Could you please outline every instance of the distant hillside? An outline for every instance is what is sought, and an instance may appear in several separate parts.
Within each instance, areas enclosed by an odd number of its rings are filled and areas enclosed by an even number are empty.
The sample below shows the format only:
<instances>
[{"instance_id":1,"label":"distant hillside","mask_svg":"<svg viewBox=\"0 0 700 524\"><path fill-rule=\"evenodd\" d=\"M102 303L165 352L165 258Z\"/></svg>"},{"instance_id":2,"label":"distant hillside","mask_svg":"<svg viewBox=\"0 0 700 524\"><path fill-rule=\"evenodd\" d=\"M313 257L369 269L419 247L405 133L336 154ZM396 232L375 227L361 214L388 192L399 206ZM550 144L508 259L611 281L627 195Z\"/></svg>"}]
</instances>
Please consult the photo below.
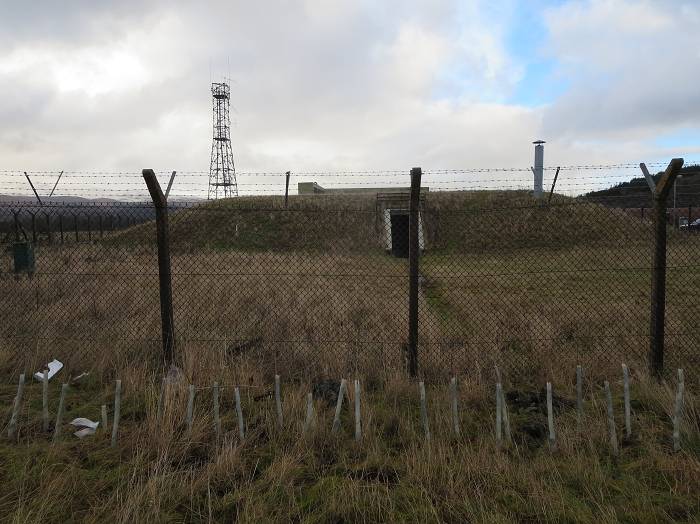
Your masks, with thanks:
<instances>
[{"instance_id":1,"label":"distant hillside","mask_svg":"<svg viewBox=\"0 0 700 524\"><path fill-rule=\"evenodd\" d=\"M652 207L652 197L648 184L643 176L618 184L608 189L590 192L584 195L584 198L595 201L610 207L624 208L639 207ZM700 206L700 165L690 165L682 168L681 172L682 178L677 181L676 196L676 207ZM663 170L652 176L656 183L661 178ZM674 205L670 196L669 205Z\"/></svg>"},{"instance_id":2,"label":"distant hillside","mask_svg":"<svg viewBox=\"0 0 700 524\"><path fill-rule=\"evenodd\" d=\"M21 224L25 231L31 231L31 215L35 215L38 222L36 226L40 236L46 236L47 226L47 216L50 223L51 231L58 232L60 227L60 217L63 217L66 228L76 228L72 220L77 220L79 230L88 230L88 217L92 220L91 229L97 228L101 217L105 228L112 229L113 224L125 225L152 221L156 215L151 201L123 201L106 198L88 198L64 196L49 198L43 197L41 206L33 196L0 195L0 233L14 232L14 212L18 212ZM176 199L169 202L169 206L176 209L188 204Z\"/></svg>"}]
</instances>

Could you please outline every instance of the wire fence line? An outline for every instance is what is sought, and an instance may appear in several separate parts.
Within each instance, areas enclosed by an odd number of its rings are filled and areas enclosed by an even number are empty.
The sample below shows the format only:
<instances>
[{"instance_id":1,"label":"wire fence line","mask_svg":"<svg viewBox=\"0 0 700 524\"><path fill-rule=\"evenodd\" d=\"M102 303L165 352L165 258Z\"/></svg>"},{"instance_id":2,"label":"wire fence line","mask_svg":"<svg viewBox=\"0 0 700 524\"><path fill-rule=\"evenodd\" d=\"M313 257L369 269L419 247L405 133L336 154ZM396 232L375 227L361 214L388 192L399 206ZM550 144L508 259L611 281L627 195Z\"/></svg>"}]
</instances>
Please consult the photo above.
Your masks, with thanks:
<instances>
[{"instance_id":1,"label":"wire fence line","mask_svg":"<svg viewBox=\"0 0 700 524\"><path fill-rule=\"evenodd\" d=\"M417 357L417 373L425 380L440 380L467 370L500 368L514 376L543 377L553 367L617 368L621 360L644 369L652 343L660 335L652 329L650 285L655 274L657 222L651 196L646 188L647 207L623 207L609 194L572 198L556 193L551 201L537 200L525 190L427 191L412 208L409 193L386 194L372 190L359 194L294 195L288 202L278 195L215 201L167 202L168 261L171 284L175 360L210 354L225 362L247 362L272 374L303 377L357 373L387 375L405 371ZM1 366L14 373L58 356L76 370L100 364L117 369L137 360L159 366L162 362L163 320L156 209L152 202L63 202L52 200L41 206L32 201L0 202L0 241L4 255L0 270ZM697 294L700 289L700 235L678 219L700 217L700 207L665 210L664 354L666 369L683 368L692 376L700 370ZM414 241L409 233L412 215L418 224ZM417 271L412 271L411 251L416 254Z\"/></svg>"}]
</instances>

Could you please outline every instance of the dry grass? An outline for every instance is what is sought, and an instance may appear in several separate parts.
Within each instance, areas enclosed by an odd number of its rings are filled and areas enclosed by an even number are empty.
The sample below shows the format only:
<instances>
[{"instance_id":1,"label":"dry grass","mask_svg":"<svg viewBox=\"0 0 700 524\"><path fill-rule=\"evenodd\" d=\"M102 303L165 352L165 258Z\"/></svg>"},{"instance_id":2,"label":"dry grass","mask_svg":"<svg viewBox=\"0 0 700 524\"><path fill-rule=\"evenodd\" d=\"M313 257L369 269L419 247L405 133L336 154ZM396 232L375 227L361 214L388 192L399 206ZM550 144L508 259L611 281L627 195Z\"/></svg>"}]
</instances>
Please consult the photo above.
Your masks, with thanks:
<instances>
[{"instance_id":1,"label":"dry grass","mask_svg":"<svg viewBox=\"0 0 700 524\"><path fill-rule=\"evenodd\" d=\"M18 373L35 371L53 357L67 364L51 388L51 411L55 412L60 381L89 370L89 379L70 387L66 419L83 415L98 420L101 403L111 405L113 379L122 379L125 392L120 446L110 450L106 434L80 442L68 434L54 447L40 430L40 386L27 387L19 441L0 443L0 518L10 522L116 521L441 522L648 522L700 520L700 439L697 370L697 308L700 273L693 263L697 237L670 235L667 314L667 368L686 367L687 395L683 453L671 453L670 422L674 382L658 385L645 377L650 279L649 225L589 204L549 209L497 210L508 202L527 202L526 196L483 193L437 196L426 202L425 225L429 248L421 259L420 330L421 375L428 383L433 442L423 442L416 387L403 376L408 284L406 261L383 255L370 200L362 196L342 199L356 214L328 212L339 203L332 199L292 200L293 212L251 210L261 202L216 203L207 212L183 211L173 214L173 284L181 382L169 391L162 423L155 416L161 370L158 283L152 224L137 226L100 243L38 247L35 278L13 278L7 265L0 274L0 317L11 320L0 327L0 411L7 422ZM318 422L312 434L301 435L305 395L320 378L361 377L364 436L360 445L352 441L352 414L345 412L342 435L330 434L332 409L317 399ZM620 457L612 457L608 446L601 387L603 378L612 381L620 424L620 362L633 369L634 438L622 442ZM540 401L510 404L516 444L498 451L493 438L493 365L505 373L507 391ZM542 387L551 380L557 395L558 452L552 454L546 445ZM586 369L586 416L580 433L572 403L574 368L579 363ZM461 437L451 435L446 382L453 373L460 377ZM276 372L284 377L285 428L276 428L273 401L254 398L268 391ZM214 442L210 384L224 383L223 441ZM231 385L241 385L248 434L244 442L238 442ZM187 383L199 385L192 437L183 430Z\"/></svg>"},{"instance_id":2,"label":"dry grass","mask_svg":"<svg viewBox=\"0 0 700 524\"><path fill-rule=\"evenodd\" d=\"M53 447L40 429L40 388L36 383L27 388L19 443L0 443L2 490L0 513L7 522L109 521L114 522L225 521L248 522L627 522L691 521L699 518L700 441L697 397L687 396L682 453L672 453L669 415L674 394L670 387L649 382L644 375L632 375L633 438L621 440L620 457L611 456L606 429L602 391L598 385L587 383L584 431L579 432L570 388L554 389L558 451L552 452L546 443L543 404L510 404L514 443L499 451L493 437L492 382L459 381L461 436L452 435L446 384L427 388L432 441L423 441L416 385L398 376L388 380L380 390L363 381L362 398L363 439L357 444L352 437L353 415L344 409L342 430L336 435L330 433L332 410L323 400L316 400L316 424L306 436L301 429L309 383L283 383L284 428L277 428L272 399L253 400L255 393L268 386L252 368L227 368L209 379L261 387L242 389L247 435L243 442L238 440L231 387L224 387L222 411L223 437L217 444L213 429L210 388L197 390L194 430L189 438L185 430L186 379L168 389L163 419L158 423L156 412L158 385L136 373L124 373L124 404L119 448L110 450L106 433L81 442L68 434ZM91 381L71 387L67 415L98 418L100 403L111 403L111 387ZM619 436L622 432L621 384L614 381ZM4 385L0 399L5 407L11 398L12 388ZM51 410L55 410L58 382L51 385ZM528 392L510 385L507 392Z\"/></svg>"},{"instance_id":3,"label":"dry grass","mask_svg":"<svg viewBox=\"0 0 700 524\"><path fill-rule=\"evenodd\" d=\"M426 253L423 258L420 303L420 346L423 378L440 381L452 373L478 375L490 372L494 364L538 383L556 376L557 383L570 382L573 366L581 363L601 379L625 360L632 368L643 369L648 345L649 283L648 254L638 249L584 246L554 251L520 250L498 255L487 253ZM197 348L197 372L207 376L211 369L248 359L269 378L280 370L298 379L357 373L380 380L404 368L402 345L407 335L407 262L383 255L205 252L172 256L175 319L179 345ZM147 374L160 366L160 314L155 253L148 250L122 250L95 244L37 249L38 270L33 280L2 274L0 314L9 321L0 326L0 368L9 376L37 368L49 359L59 357L73 375L89 369L109 379L137 361ZM698 344L695 297L700 286L700 273L695 267L682 267L689 245L670 244L667 292L667 357L669 370L682 365L692 377L700 367L697 354L689 350Z\"/></svg>"}]
</instances>

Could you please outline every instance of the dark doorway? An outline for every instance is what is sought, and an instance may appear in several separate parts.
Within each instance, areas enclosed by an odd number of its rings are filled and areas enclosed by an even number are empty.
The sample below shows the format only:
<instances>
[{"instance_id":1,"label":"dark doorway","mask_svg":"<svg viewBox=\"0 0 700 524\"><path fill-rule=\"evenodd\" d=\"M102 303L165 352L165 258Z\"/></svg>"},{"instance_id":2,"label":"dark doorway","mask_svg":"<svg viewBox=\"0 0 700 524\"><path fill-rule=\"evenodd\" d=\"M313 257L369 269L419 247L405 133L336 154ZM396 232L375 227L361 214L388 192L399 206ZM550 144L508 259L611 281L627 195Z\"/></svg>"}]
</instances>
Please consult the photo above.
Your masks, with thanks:
<instances>
[{"instance_id":1,"label":"dark doorway","mask_svg":"<svg viewBox=\"0 0 700 524\"><path fill-rule=\"evenodd\" d=\"M408 258L409 254L409 216L407 212L403 211L391 211L391 244L392 248L391 251L393 256L401 258Z\"/></svg>"}]
</instances>

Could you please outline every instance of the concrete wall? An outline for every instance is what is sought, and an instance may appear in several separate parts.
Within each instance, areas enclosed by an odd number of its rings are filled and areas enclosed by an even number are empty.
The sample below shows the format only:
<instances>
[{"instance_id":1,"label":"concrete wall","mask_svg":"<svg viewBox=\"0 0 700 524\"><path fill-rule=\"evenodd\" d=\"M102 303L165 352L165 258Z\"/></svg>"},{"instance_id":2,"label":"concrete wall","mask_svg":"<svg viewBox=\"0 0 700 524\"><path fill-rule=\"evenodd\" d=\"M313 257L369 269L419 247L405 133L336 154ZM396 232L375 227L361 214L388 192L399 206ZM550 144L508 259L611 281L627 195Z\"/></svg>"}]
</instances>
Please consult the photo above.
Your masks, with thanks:
<instances>
[{"instance_id":1,"label":"concrete wall","mask_svg":"<svg viewBox=\"0 0 700 524\"><path fill-rule=\"evenodd\" d=\"M298 182L298 194L316 194L320 193L327 194L364 194L368 193L372 194L383 193L410 193L410 187L396 186L384 188L378 187L370 187L364 188L360 187L344 188L325 188L314 182ZM421 192L426 193L429 191L429 187L421 187Z\"/></svg>"}]
</instances>

